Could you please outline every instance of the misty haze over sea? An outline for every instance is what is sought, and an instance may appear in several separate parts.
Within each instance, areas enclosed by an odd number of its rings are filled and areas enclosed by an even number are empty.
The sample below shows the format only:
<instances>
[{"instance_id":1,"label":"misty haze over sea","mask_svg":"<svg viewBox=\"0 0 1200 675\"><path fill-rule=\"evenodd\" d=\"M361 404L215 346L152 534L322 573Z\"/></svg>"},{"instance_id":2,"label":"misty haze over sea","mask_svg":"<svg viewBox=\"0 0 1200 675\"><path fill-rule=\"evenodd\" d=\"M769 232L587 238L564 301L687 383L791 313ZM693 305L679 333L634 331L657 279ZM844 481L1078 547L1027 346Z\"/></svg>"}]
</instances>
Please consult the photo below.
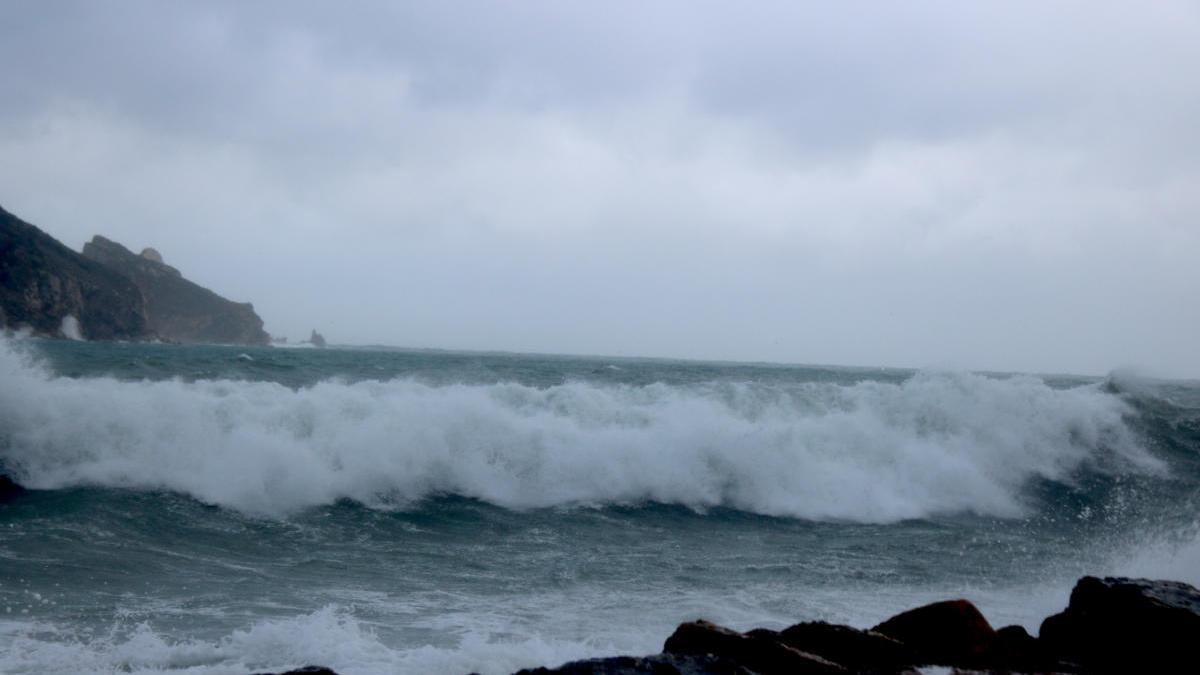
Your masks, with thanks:
<instances>
[{"instance_id":1,"label":"misty haze over sea","mask_svg":"<svg viewBox=\"0 0 1200 675\"><path fill-rule=\"evenodd\" d=\"M509 673L596 657L656 655L678 625L701 617L740 632L820 621L866 628L923 603L964 597L1026 651L1050 666L1073 665L1038 632L1083 575L1127 575L1200 584L1200 81L1200 5L1190 0L1141 3L1047 2L564 2L127 0L0 2L0 673L246 675L321 664L343 675Z\"/></svg>"}]
</instances>

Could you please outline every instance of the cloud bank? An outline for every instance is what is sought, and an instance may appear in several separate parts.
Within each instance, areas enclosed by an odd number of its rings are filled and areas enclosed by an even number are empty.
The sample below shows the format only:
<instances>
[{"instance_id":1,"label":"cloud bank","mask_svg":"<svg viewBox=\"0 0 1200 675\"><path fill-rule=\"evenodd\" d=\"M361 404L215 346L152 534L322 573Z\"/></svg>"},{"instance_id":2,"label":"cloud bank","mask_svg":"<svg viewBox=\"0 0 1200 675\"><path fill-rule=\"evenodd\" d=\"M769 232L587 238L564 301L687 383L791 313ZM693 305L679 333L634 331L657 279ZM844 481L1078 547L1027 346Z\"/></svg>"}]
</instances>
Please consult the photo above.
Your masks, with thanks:
<instances>
[{"instance_id":1,"label":"cloud bank","mask_svg":"<svg viewBox=\"0 0 1200 675\"><path fill-rule=\"evenodd\" d=\"M271 332L299 337L315 326L335 341L440 347L883 365L1101 372L1132 363L1169 376L1200 377L1200 221L1200 84L1190 71L1200 60L1200 11L1194 3L843 3L839 5L688 3L358 3L351 9L320 3L13 3L0 9L0 203L75 247L100 232L136 248L153 245L188 275L237 300L253 300Z\"/></svg>"}]
</instances>

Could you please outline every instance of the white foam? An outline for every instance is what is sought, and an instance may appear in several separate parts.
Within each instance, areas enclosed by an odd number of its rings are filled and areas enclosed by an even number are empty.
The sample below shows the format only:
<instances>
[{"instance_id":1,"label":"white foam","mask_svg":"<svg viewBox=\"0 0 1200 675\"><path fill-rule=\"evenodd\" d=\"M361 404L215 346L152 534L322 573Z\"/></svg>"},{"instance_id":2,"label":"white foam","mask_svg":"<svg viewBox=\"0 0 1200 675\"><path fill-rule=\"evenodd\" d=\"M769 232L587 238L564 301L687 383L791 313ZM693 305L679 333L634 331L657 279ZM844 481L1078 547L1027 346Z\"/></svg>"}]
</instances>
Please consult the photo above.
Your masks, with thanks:
<instances>
[{"instance_id":1,"label":"white foam","mask_svg":"<svg viewBox=\"0 0 1200 675\"><path fill-rule=\"evenodd\" d=\"M999 379L960 373L920 373L904 383L772 385L717 383L685 387L659 384L641 387L572 383L542 389L516 384L433 386L407 379L349 384L331 381L298 391L263 381L125 382L107 378L55 378L4 344L0 349L0 423L6 432L3 460L31 488L91 485L179 491L211 503L273 517L345 497L386 508L449 492L513 508L654 501L700 507L728 506L771 515L881 523L954 511L1018 517L1025 511L1021 489L1034 477L1065 481L1084 463L1150 472L1162 467L1142 449L1122 418L1130 411L1120 398L1093 385L1061 390L1030 377Z\"/></svg>"},{"instance_id":2,"label":"white foam","mask_svg":"<svg viewBox=\"0 0 1200 675\"><path fill-rule=\"evenodd\" d=\"M349 610L329 605L313 613L284 619L261 620L213 641L170 638L143 622L130 630L115 625L108 635L77 637L38 623L0 622L0 671L5 673L72 674L88 672L185 673L192 675L243 674L258 671L280 672L305 665L325 665L344 675L366 675L400 673L457 674L477 671L485 675L506 674L525 667L559 663L601 653L615 653L612 646L599 647L579 641L556 641L533 637L502 639L471 631L462 635L455 646L416 645L390 647L382 642L369 625L355 618Z\"/></svg>"}]
</instances>

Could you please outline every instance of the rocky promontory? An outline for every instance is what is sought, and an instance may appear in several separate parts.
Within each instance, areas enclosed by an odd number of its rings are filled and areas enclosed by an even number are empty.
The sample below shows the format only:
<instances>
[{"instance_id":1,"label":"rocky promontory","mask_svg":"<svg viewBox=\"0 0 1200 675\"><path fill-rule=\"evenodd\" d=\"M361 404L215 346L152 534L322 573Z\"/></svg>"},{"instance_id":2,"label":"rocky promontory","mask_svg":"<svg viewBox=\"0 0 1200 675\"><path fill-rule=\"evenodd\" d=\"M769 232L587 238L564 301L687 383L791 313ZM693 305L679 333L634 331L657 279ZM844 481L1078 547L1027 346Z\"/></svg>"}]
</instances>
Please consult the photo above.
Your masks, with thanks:
<instances>
[{"instance_id":1,"label":"rocky promontory","mask_svg":"<svg viewBox=\"0 0 1200 675\"><path fill-rule=\"evenodd\" d=\"M132 280L100 262L85 258L34 226L0 208L0 328L17 329L25 328L39 335L55 337L81 337L98 340L141 340L155 337L148 320L142 293Z\"/></svg>"},{"instance_id":2,"label":"rocky promontory","mask_svg":"<svg viewBox=\"0 0 1200 675\"><path fill-rule=\"evenodd\" d=\"M0 208L0 330L27 330L38 336L101 340L162 340L185 343L222 343L264 345L270 343L262 321L249 303L235 303L184 278L178 270L164 263L161 255L153 249L146 249L139 255L112 241L98 235L84 247L82 256L31 224Z\"/></svg>"},{"instance_id":3,"label":"rocky promontory","mask_svg":"<svg viewBox=\"0 0 1200 675\"><path fill-rule=\"evenodd\" d=\"M184 278L177 269L164 263L160 254L153 249L146 249L140 255L109 239L97 235L83 247L83 257L99 262L132 280L143 295L150 330L165 340L190 343L268 344L271 338L263 329L263 324L250 303L235 303Z\"/></svg>"}]
</instances>

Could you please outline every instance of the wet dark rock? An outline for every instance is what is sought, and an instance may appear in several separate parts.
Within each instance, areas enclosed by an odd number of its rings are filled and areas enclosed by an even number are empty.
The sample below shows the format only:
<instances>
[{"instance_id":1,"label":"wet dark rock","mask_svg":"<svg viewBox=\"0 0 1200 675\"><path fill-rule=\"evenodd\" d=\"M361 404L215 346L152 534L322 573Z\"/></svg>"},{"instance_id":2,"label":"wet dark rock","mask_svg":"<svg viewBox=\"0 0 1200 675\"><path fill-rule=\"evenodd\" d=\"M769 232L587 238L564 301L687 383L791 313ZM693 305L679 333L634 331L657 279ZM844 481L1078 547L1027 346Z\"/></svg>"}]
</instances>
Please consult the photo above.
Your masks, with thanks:
<instances>
[{"instance_id":1,"label":"wet dark rock","mask_svg":"<svg viewBox=\"0 0 1200 675\"><path fill-rule=\"evenodd\" d=\"M897 640L877 632L856 629L848 626L831 624L823 622L808 622L794 625L779 633L778 638L782 643L804 652L815 654L855 672L872 673L889 673L904 669L918 661L913 650Z\"/></svg>"},{"instance_id":2,"label":"wet dark rock","mask_svg":"<svg viewBox=\"0 0 1200 675\"><path fill-rule=\"evenodd\" d=\"M796 649L779 641L778 634L771 631L756 631L744 634L701 620L680 625L664 645L663 652L673 654L710 655L733 662L761 675L788 674L812 674L845 673L846 669L819 656Z\"/></svg>"},{"instance_id":3,"label":"wet dark rock","mask_svg":"<svg viewBox=\"0 0 1200 675\"><path fill-rule=\"evenodd\" d=\"M735 663L714 656L704 655L670 654L665 653L651 656L639 657L623 656L582 660L568 663L556 668L539 668L522 670L513 675L756 675L755 673Z\"/></svg>"},{"instance_id":4,"label":"wet dark rock","mask_svg":"<svg viewBox=\"0 0 1200 675\"><path fill-rule=\"evenodd\" d=\"M992 667L1022 672L1065 672L1071 669L1068 664L1057 663L1042 647L1037 638L1030 635L1024 627L1013 625L996 630L996 637L988 661Z\"/></svg>"},{"instance_id":5,"label":"wet dark rock","mask_svg":"<svg viewBox=\"0 0 1200 675\"><path fill-rule=\"evenodd\" d=\"M1022 626L1007 626L995 631L974 605L964 599L938 602L898 614L868 631L816 621L798 624L781 631L758 629L742 633L704 621L684 622L666 641L662 654L643 657L624 656L576 661L554 669L540 668L520 671L519 675L680 675L704 675L802 673L910 674L927 665L949 666L953 673L1087 673L1195 672L1195 650L1200 641L1200 590L1184 583L1138 579L1085 577L1076 584L1068 609L1043 621L1040 637L1033 637Z\"/></svg>"},{"instance_id":6,"label":"wet dark rock","mask_svg":"<svg viewBox=\"0 0 1200 675\"><path fill-rule=\"evenodd\" d=\"M931 664L973 667L987 665L997 634L976 607L968 601L960 599L934 603L901 613L876 626L872 630L902 642L915 652L918 666Z\"/></svg>"},{"instance_id":7,"label":"wet dark rock","mask_svg":"<svg viewBox=\"0 0 1200 675\"><path fill-rule=\"evenodd\" d=\"M329 668L321 666L314 666L310 665L280 673L257 673L252 675L338 675L336 672Z\"/></svg>"},{"instance_id":8,"label":"wet dark rock","mask_svg":"<svg viewBox=\"0 0 1200 675\"><path fill-rule=\"evenodd\" d=\"M1200 590L1182 582L1110 577L1106 578L1084 577L1074 587L1067 610L1044 620L1040 628L1039 643L1046 652L1059 659L1079 664L1086 672L1171 672L1181 664L1197 664L1196 649L1200 642Z\"/></svg>"},{"instance_id":9,"label":"wet dark rock","mask_svg":"<svg viewBox=\"0 0 1200 675\"><path fill-rule=\"evenodd\" d=\"M131 280L101 263L81 256L41 230L0 208L0 327L9 330L26 329L37 335L51 337L76 337L64 334L64 319L70 324L77 322L79 337L94 340L141 340L155 337L148 322L142 293Z\"/></svg>"},{"instance_id":10,"label":"wet dark rock","mask_svg":"<svg viewBox=\"0 0 1200 675\"><path fill-rule=\"evenodd\" d=\"M317 347L323 348L326 347L326 341L324 337L314 329L311 333L310 337L308 341L310 343Z\"/></svg>"},{"instance_id":11,"label":"wet dark rock","mask_svg":"<svg viewBox=\"0 0 1200 675\"><path fill-rule=\"evenodd\" d=\"M26 489L5 475L0 475L0 503L8 502L26 492Z\"/></svg>"},{"instance_id":12,"label":"wet dark rock","mask_svg":"<svg viewBox=\"0 0 1200 675\"><path fill-rule=\"evenodd\" d=\"M263 322L249 303L236 303L184 278L178 270L161 262L162 256L151 249L152 255L136 254L118 243L97 235L83 247L83 256L107 266L132 281L145 299L145 309L149 328L163 339L175 342L264 345L269 343L270 337L263 329Z\"/></svg>"}]
</instances>

